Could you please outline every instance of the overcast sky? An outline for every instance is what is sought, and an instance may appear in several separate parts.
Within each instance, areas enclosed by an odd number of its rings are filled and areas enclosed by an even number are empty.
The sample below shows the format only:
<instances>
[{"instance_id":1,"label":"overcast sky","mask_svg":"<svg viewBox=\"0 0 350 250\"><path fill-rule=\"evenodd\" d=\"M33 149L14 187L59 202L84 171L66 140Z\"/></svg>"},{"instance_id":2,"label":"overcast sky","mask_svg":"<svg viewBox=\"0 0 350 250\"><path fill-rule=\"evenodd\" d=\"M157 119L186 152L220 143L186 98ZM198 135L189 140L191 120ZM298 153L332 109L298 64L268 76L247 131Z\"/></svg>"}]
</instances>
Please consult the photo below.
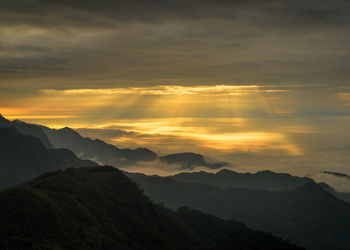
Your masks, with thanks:
<instances>
[{"instance_id":1,"label":"overcast sky","mask_svg":"<svg viewBox=\"0 0 350 250\"><path fill-rule=\"evenodd\" d=\"M0 78L4 85L33 88L50 88L95 87L97 83L101 87L142 84L150 85L159 84L249 84L253 83L266 84L316 84L321 83L348 84L350 76L349 66L349 56L350 2L346 0L228 0L161 0L140 1L84 0L71 1L61 0L2 0L0 4Z\"/></svg>"}]
</instances>

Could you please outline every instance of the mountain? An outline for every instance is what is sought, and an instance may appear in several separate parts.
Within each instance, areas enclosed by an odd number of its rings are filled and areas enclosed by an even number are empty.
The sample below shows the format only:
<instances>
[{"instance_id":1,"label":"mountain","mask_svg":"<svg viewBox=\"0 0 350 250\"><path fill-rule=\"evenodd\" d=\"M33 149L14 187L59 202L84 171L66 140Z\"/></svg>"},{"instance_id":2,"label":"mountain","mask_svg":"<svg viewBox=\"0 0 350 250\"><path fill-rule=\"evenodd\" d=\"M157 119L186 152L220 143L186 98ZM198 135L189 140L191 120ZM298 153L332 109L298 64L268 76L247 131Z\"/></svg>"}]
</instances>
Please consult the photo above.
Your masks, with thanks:
<instances>
[{"instance_id":1,"label":"mountain","mask_svg":"<svg viewBox=\"0 0 350 250\"><path fill-rule=\"evenodd\" d=\"M169 210L160 205L156 205L137 188L136 184L131 181L118 170L112 167L87 167L78 169L70 168L63 171L51 172L24 184L0 192L0 249L70 249L74 250L87 249L93 250L102 249L198 249L261 249L268 250L279 249L283 250L294 249L302 249L269 234L248 229L241 223L231 220L225 220L193 210L182 208L177 212Z\"/></svg>"},{"instance_id":2,"label":"mountain","mask_svg":"<svg viewBox=\"0 0 350 250\"><path fill-rule=\"evenodd\" d=\"M51 129L47 127L38 125L47 135L55 148L67 148L73 151L77 155L83 159L90 159L108 165L121 166L134 164L140 161L155 161L158 157L154 152L146 148L128 149L122 149L98 139L92 139L88 137L84 137L74 130L67 127L60 129ZM158 158L162 161L171 164L177 164L181 166L180 169L193 169L194 167L201 166L214 169L223 167L227 163L209 163L204 160L204 156L194 153L180 153L176 154L171 154Z\"/></svg>"},{"instance_id":3,"label":"mountain","mask_svg":"<svg viewBox=\"0 0 350 250\"><path fill-rule=\"evenodd\" d=\"M40 126L47 135L55 148L66 148L71 150L77 155L83 159L92 159L103 164L119 166L130 164L140 161L152 161L157 159L157 155L150 150L145 148L129 149L121 149L113 145L107 143L101 140L82 137L79 133L74 130L70 128L66 127L62 129L51 129L44 126Z\"/></svg>"},{"instance_id":4,"label":"mountain","mask_svg":"<svg viewBox=\"0 0 350 250\"><path fill-rule=\"evenodd\" d=\"M210 173L202 171L201 172L183 173L178 174L173 176L169 176L169 178L182 182L198 183L202 183L209 184L221 187L237 187L258 189L271 190L284 190L293 189L301 186L314 180L304 177L298 177L285 173L277 173L270 171L262 171L255 173L239 173L231 170L223 169L216 173Z\"/></svg>"},{"instance_id":5,"label":"mountain","mask_svg":"<svg viewBox=\"0 0 350 250\"><path fill-rule=\"evenodd\" d=\"M323 183L319 183L319 184L323 189L340 199L347 202L348 203L350 203L350 193L346 192L338 192L328 185L329 184Z\"/></svg>"},{"instance_id":6,"label":"mountain","mask_svg":"<svg viewBox=\"0 0 350 250\"><path fill-rule=\"evenodd\" d=\"M30 135L39 138L43 144L44 145L48 148L53 148L53 147L48 137L42 130L42 129L37 126L29 124L26 123L18 120L10 121L6 119L0 114L0 128L14 127L15 128L20 132L23 134Z\"/></svg>"},{"instance_id":7,"label":"mountain","mask_svg":"<svg viewBox=\"0 0 350 250\"><path fill-rule=\"evenodd\" d=\"M188 152L183 153L171 154L165 156L159 157L160 160L169 164L177 164L181 166L180 170L181 169L193 169L194 167L201 166L209 168L214 169L220 168L226 165L226 163L208 163L204 160L204 156L199 154Z\"/></svg>"},{"instance_id":8,"label":"mountain","mask_svg":"<svg viewBox=\"0 0 350 250\"><path fill-rule=\"evenodd\" d=\"M338 192L337 195L337 197L349 203L350 203L350 193L346 192Z\"/></svg>"},{"instance_id":9,"label":"mountain","mask_svg":"<svg viewBox=\"0 0 350 250\"><path fill-rule=\"evenodd\" d=\"M204 160L204 156L194 153L182 153L166 155L158 158L157 154L146 148L142 148L130 149L126 148L122 149L98 139L92 139L88 137L84 137L74 130L68 127L60 129L53 129L40 125L27 123L19 120L9 121L0 115L0 127L16 127L21 133L31 135L39 138L46 147L59 149L64 148L71 150L78 156L83 159L96 161L102 164L118 166L125 166L134 164L141 161L154 161L158 159L169 164L177 164L181 166L180 169L193 169L199 166L215 169L223 167L228 164L223 162L215 163L209 163Z\"/></svg>"},{"instance_id":10,"label":"mountain","mask_svg":"<svg viewBox=\"0 0 350 250\"><path fill-rule=\"evenodd\" d=\"M230 187L226 188L200 183L187 183L176 181L172 178L129 173L127 176L136 182L154 201L163 203L167 206L174 209L185 206L224 218L239 220L251 228L271 232L276 235L290 240L309 249L319 250L350 249L350 209L350 205L329 193L321 186L312 181L296 188L283 191L272 191L247 188Z\"/></svg>"},{"instance_id":11,"label":"mountain","mask_svg":"<svg viewBox=\"0 0 350 250\"><path fill-rule=\"evenodd\" d=\"M37 176L46 172L49 171L70 167L91 166L96 166L97 164L91 161L81 160L70 151L66 149L49 149L43 145L42 141L38 138L33 136L21 134L16 128L12 127L0 128L0 188L14 185Z\"/></svg>"}]
</instances>

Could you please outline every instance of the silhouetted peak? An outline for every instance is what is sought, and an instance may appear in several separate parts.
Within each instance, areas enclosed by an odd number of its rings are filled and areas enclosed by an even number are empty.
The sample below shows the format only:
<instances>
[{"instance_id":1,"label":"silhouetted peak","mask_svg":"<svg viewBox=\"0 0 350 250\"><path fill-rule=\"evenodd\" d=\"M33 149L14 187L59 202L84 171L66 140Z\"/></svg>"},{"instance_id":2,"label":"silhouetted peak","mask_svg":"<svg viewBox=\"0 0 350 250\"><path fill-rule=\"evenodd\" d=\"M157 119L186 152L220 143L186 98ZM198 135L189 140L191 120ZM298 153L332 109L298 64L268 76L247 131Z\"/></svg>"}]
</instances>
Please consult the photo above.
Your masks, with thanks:
<instances>
[{"instance_id":1,"label":"silhouetted peak","mask_svg":"<svg viewBox=\"0 0 350 250\"><path fill-rule=\"evenodd\" d=\"M185 153L181 153L171 154L164 156L158 158L162 161L168 162L166 163L171 164L178 164L182 165L181 169L191 169L195 166L206 166L208 165L205 161L203 156L202 155L190 152L183 152Z\"/></svg>"},{"instance_id":2,"label":"silhouetted peak","mask_svg":"<svg viewBox=\"0 0 350 250\"><path fill-rule=\"evenodd\" d=\"M148 149L143 147L139 147L135 149L137 150L144 151L144 150L151 151Z\"/></svg>"},{"instance_id":3,"label":"silhouetted peak","mask_svg":"<svg viewBox=\"0 0 350 250\"><path fill-rule=\"evenodd\" d=\"M9 122L7 119L0 114L0 123L3 122Z\"/></svg>"},{"instance_id":4,"label":"silhouetted peak","mask_svg":"<svg viewBox=\"0 0 350 250\"><path fill-rule=\"evenodd\" d=\"M178 164L182 165L181 169L192 169L196 166L201 166L206 167L212 169L217 169L221 168L227 164L224 162L209 163L205 160L203 155L197 153L189 152L185 152L183 153L179 153L166 155L158 158L162 161L164 161L170 164Z\"/></svg>"},{"instance_id":5,"label":"silhouetted peak","mask_svg":"<svg viewBox=\"0 0 350 250\"><path fill-rule=\"evenodd\" d=\"M67 132L73 132L74 130L68 127L65 127L59 130Z\"/></svg>"},{"instance_id":6,"label":"silhouetted peak","mask_svg":"<svg viewBox=\"0 0 350 250\"><path fill-rule=\"evenodd\" d=\"M237 172L227 169L223 169L219 171L215 174L220 175L225 175L232 174L236 174Z\"/></svg>"},{"instance_id":7,"label":"silhouetted peak","mask_svg":"<svg viewBox=\"0 0 350 250\"><path fill-rule=\"evenodd\" d=\"M204 171L198 171L196 172L182 172L175 175L174 176L170 176L170 178L175 177L175 178L180 177L195 177L193 176L200 177L198 176L202 177L205 177L209 175L213 175L212 174Z\"/></svg>"},{"instance_id":8,"label":"silhouetted peak","mask_svg":"<svg viewBox=\"0 0 350 250\"><path fill-rule=\"evenodd\" d=\"M202 159L204 158L204 156L196 153L190 152L182 152L184 153L179 153L171 154L161 157L162 158L178 158L182 157L181 158Z\"/></svg>"},{"instance_id":9,"label":"silhouetted peak","mask_svg":"<svg viewBox=\"0 0 350 250\"><path fill-rule=\"evenodd\" d=\"M102 164L113 165L119 164L127 165L134 162L141 161L152 161L157 159L157 155L150 150L146 149L121 149L111 144L105 142L99 139L95 139L83 136L73 129L68 127L65 127L60 129L56 129L44 128L45 133L47 134L50 140L55 148L67 148L73 151L77 155L78 155L84 159L95 159Z\"/></svg>"},{"instance_id":10,"label":"silhouetted peak","mask_svg":"<svg viewBox=\"0 0 350 250\"><path fill-rule=\"evenodd\" d=\"M186 174L193 175L197 175L204 176L211 175L213 174L205 171L199 171L197 172L183 173ZM181 173L179 174L177 175L179 175L183 174Z\"/></svg>"},{"instance_id":11,"label":"silhouetted peak","mask_svg":"<svg viewBox=\"0 0 350 250\"><path fill-rule=\"evenodd\" d=\"M264 170L262 171L258 171L257 174L264 175L274 175L278 173L268 170Z\"/></svg>"},{"instance_id":12,"label":"silhouetted peak","mask_svg":"<svg viewBox=\"0 0 350 250\"><path fill-rule=\"evenodd\" d=\"M18 119L16 119L12 121L15 123L20 124L26 124L26 123Z\"/></svg>"},{"instance_id":13,"label":"silhouetted peak","mask_svg":"<svg viewBox=\"0 0 350 250\"><path fill-rule=\"evenodd\" d=\"M68 127L64 127L64 128L58 130L60 131L66 133L64 134L75 135L79 135L80 137L80 134L73 129Z\"/></svg>"}]
</instances>

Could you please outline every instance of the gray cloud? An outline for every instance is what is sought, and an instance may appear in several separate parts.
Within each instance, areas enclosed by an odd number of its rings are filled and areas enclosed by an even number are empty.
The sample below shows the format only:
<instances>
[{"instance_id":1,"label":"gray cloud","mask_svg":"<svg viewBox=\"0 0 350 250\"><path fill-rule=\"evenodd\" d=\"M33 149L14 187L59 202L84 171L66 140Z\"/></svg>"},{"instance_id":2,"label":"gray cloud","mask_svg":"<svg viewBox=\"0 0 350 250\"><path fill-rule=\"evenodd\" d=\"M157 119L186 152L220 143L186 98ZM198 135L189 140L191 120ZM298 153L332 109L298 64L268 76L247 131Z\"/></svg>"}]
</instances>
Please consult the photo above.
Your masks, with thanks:
<instances>
[{"instance_id":1,"label":"gray cloud","mask_svg":"<svg viewBox=\"0 0 350 250\"><path fill-rule=\"evenodd\" d=\"M18 24L22 23L45 27L61 26L82 27L117 27L119 22L161 22L166 20L183 19L213 19L236 20L251 22L265 26L298 26L302 28L318 25L349 25L349 2L344 0L329 1L325 0L309 0L305 1L285 0L280 1L272 0L250 0L246 1L238 0L206 0L202 1L194 0L167 0L163 1L155 0L147 1L123 0L115 1L107 0L97 1L89 0L85 1L31 0L27 1L19 0L3 0L0 5L1 23L8 24Z\"/></svg>"},{"instance_id":2,"label":"gray cloud","mask_svg":"<svg viewBox=\"0 0 350 250\"><path fill-rule=\"evenodd\" d=\"M54 78L61 77L74 79L68 83L60 82L71 87L85 87L99 81L100 86L112 86L146 84L200 84L225 83L229 84L262 83L307 83L334 82L346 84L350 81L349 65L350 37L347 31L350 23L350 2L343 0L296 0L247 0L214 0L118 1L104 0L100 1L16 0L3 0L0 4L0 79ZM44 86L48 83L38 81L37 85Z\"/></svg>"}]
</instances>

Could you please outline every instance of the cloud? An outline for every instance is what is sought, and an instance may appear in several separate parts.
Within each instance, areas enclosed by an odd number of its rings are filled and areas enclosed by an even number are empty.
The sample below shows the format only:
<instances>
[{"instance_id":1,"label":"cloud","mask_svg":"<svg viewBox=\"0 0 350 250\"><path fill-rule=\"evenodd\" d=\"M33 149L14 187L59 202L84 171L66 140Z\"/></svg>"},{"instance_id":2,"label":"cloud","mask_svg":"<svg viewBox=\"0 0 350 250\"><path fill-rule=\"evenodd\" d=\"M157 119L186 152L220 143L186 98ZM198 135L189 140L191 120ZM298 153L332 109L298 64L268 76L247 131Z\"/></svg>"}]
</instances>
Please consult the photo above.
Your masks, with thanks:
<instances>
[{"instance_id":1,"label":"cloud","mask_svg":"<svg viewBox=\"0 0 350 250\"><path fill-rule=\"evenodd\" d=\"M149 175L153 175L166 176L178 174L179 172L184 171L181 164L169 164L165 162L158 160L150 162L140 162L136 165L126 166L119 168L128 172L141 173L143 173ZM207 167L199 166L195 166L191 169L186 169L186 172L195 172L202 171L211 172L215 173L221 169L215 168L217 169L212 169ZM226 165L225 168L227 167Z\"/></svg>"},{"instance_id":2,"label":"cloud","mask_svg":"<svg viewBox=\"0 0 350 250\"><path fill-rule=\"evenodd\" d=\"M328 171L323 171L320 173L331 175L337 177L344 178L350 181L350 176L346 174L336 172Z\"/></svg>"},{"instance_id":3,"label":"cloud","mask_svg":"<svg viewBox=\"0 0 350 250\"><path fill-rule=\"evenodd\" d=\"M135 132L130 131L126 131L118 129L107 129L109 128L101 129L81 128L79 128L75 130L77 131L77 132L82 134L83 135L87 135L90 137L95 139L108 140L108 141L114 138L129 137L129 138L133 137L137 137L141 135L140 134Z\"/></svg>"},{"instance_id":4,"label":"cloud","mask_svg":"<svg viewBox=\"0 0 350 250\"><path fill-rule=\"evenodd\" d=\"M170 84L225 84L238 85L247 84L294 83L315 84L321 82L346 83L350 80L349 65L349 35L347 31L350 23L349 2L344 0L309 0L305 1L285 0L280 1L240 0L207 0L203 1L193 0L109 1L85 1L3 0L0 4L0 42L2 49L0 53L0 79L6 80L7 85L25 85L29 79L36 79L34 86L41 88L62 85L77 88L93 86L97 83L105 87Z\"/></svg>"},{"instance_id":5,"label":"cloud","mask_svg":"<svg viewBox=\"0 0 350 250\"><path fill-rule=\"evenodd\" d=\"M164 1L154 0L143 2L132 0L123 0L113 1L107 0L97 1L89 0L85 1L31 0L25 2L18 0L3 0L1 3L1 22L8 24L17 23L22 23L40 26L83 27L115 27L117 22L161 22L165 20L184 19L216 19L243 20L257 23L262 21L270 26L283 25L299 25L305 27L314 25L335 24L334 25L348 23L349 19L348 15L349 3L343 0L335 0L331 2L324 0L317 0L299 1L287 0L279 1L269 0L265 1L253 0L246 1L238 0L229 1L225 0L207 0L203 1L193 0L168 0Z\"/></svg>"},{"instance_id":6,"label":"cloud","mask_svg":"<svg viewBox=\"0 0 350 250\"><path fill-rule=\"evenodd\" d=\"M52 95L93 95L135 95L133 94L142 95L177 95L210 96L238 96L263 93L282 93L291 92L292 90L286 88L282 89L279 89L273 86L244 85L241 86L237 85L216 85L208 86L204 85L200 86L188 86L166 85L159 85L161 86L143 87L128 87L124 88L102 89L94 88L96 89L69 89L65 90L45 89L41 90L42 93Z\"/></svg>"},{"instance_id":7,"label":"cloud","mask_svg":"<svg viewBox=\"0 0 350 250\"><path fill-rule=\"evenodd\" d=\"M341 192L350 192L350 176L347 174L331 171L320 171L318 172L313 174L309 176L318 182L324 182L333 187L336 191Z\"/></svg>"}]
</instances>

